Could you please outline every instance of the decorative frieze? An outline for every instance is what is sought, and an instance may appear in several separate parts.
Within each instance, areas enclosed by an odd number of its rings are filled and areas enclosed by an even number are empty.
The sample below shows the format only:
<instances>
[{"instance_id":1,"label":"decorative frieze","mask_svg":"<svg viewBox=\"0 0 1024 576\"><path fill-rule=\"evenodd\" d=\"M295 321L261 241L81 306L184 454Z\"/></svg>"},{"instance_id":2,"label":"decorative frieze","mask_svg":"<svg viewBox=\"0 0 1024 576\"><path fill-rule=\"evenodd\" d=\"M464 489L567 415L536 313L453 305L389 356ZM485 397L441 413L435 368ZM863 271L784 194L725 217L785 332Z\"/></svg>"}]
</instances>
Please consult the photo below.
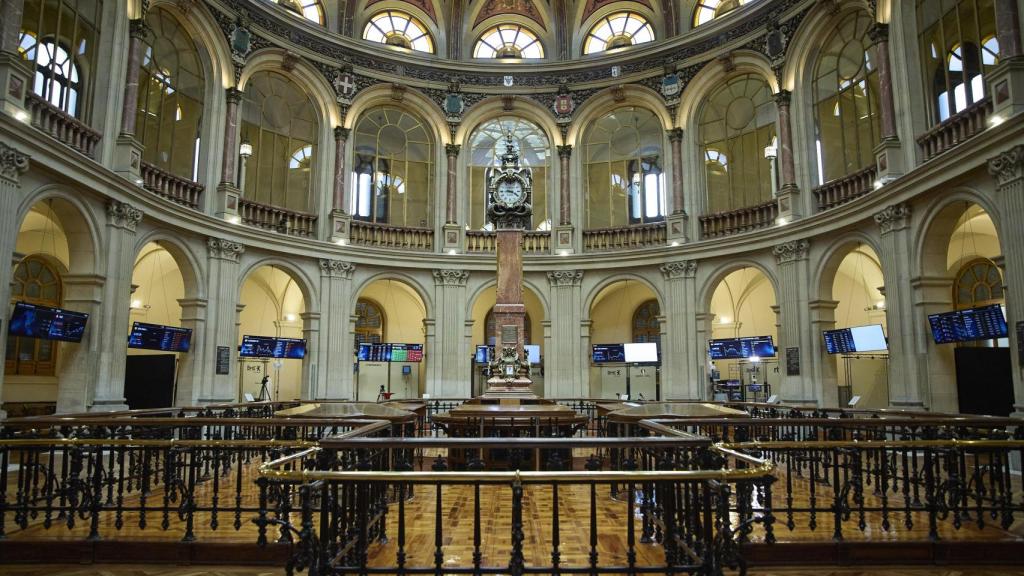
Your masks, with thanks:
<instances>
[{"instance_id":1,"label":"decorative frieze","mask_svg":"<svg viewBox=\"0 0 1024 576\"><path fill-rule=\"evenodd\" d=\"M213 258L237 262L240 256L245 250L245 246L237 242L212 237L207 239L208 257Z\"/></svg>"},{"instance_id":2,"label":"decorative frieze","mask_svg":"<svg viewBox=\"0 0 1024 576\"><path fill-rule=\"evenodd\" d=\"M998 186L1002 187L1012 183L1017 180L1024 178L1024 145L1018 145L1002 153L988 161L988 168L989 172L996 181Z\"/></svg>"},{"instance_id":3,"label":"decorative frieze","mask_svg":"<svg viewBox=\"0 0 1024 576\"><path fill-rule=\"evenodd\" d=\"M691 260L670 262L665 264L660 267L663 277L667 280L683 278L694 278L697 270L697 261Z\"/></svg>"},{"instance_id":4,"label":"decorative frieze","mask_svg":"<svg viewBox=\"0 0 1024 576\"><path fill-rule=\"evenodd\" d=\"M321 272L321 276L328 277L333 277L345 279L351 279L356 267L353 263L345 261L325 259L320 259L319 262Z\"/></svg>"},{"instance_id":5,"label":"decorative frieze","mask_svg":"<svg viewBox=\"0 0 1024 576\"><path fill-rule=\"evenodd\" d=\"M580 270L559 270L557 271L551 271L547 272L548 281L551 287L580 286L584 272Z\"/></svg>"},{"instance_id":6,"label":"decorative frieze","mask_svg":"<svg viewBox=\"0 0 1024 576\"><path fill-rule=\"evenodd\" d=\"M128 230L134 233L137 225L143 217L143 211L127 203L118 201L110 201L106 207L108 219L108 225Z\"/></svg>"},{"instance_id":7,"label":"decorative frieze","mask_svg":"<svg viewBox=\"0 0 1024 576\"><path fill-rule=\"evenodd\" d=\"M889 206L874 215L874 219L880 229L881 234L886 234L895 230L903 229L909 226L911 213L911 205L904 203Z\"/></svg>"},{"instance_id":8,"label":"decorative frieze","mask_svg":"<svg viewBox=\"0 0 1024 576\"><path fill-rule=\"evenodd\" d=\"M773 252L778 264L782 264L807 259L810 243L807 239L802 239L783 243L778 245L773 248Z\"/></svg>"},{"instance_id":9,"label":"decorative frieze","mask_svg":"<svg viewBox=\"0 0 1024 576\"><path fill-rule=\"evenodd\" d=\"M468 283L469 272L465 270L443 269L437 269L432 272L435 280L435 285L440 286L464 286Z\"/></svg>"},{"instance_id":10,"label":"decorative frieze","mask_svg":"<svg viewBox=\"0 0 1024 576\"><path fill-rule=\"evenodd\" d=\"M16 185L17 185L20 179L20 175L28 170L29 164L29 156L20 152L20 151L0 140L0 177Z\"/></svg>"}]
</instances>

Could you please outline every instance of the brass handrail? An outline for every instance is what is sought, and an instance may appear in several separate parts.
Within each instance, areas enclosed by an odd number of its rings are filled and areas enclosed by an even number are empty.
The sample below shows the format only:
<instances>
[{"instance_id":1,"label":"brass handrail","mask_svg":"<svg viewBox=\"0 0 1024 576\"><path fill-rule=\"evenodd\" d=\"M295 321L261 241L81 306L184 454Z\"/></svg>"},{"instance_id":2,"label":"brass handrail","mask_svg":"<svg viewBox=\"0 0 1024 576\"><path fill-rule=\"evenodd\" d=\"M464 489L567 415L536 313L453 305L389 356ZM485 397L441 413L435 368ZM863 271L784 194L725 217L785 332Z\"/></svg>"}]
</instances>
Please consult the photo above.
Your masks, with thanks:
<instances>
[{"instance_id":1,"label":"brass handrail","mask_svg":"<svg viewBox=\"0 0 1024 576\"><path fill-rule=\"evenodd\" d=\"M766 450L796 448L816 449L841 448L913 448L917 447L928 448L972 447L1011 448L1024 448L1024 440L970 440L946 439L944 440L861 440L839 441L750 441L718 444L719 448L734 450Z\"/></svg>"}]
</instances>

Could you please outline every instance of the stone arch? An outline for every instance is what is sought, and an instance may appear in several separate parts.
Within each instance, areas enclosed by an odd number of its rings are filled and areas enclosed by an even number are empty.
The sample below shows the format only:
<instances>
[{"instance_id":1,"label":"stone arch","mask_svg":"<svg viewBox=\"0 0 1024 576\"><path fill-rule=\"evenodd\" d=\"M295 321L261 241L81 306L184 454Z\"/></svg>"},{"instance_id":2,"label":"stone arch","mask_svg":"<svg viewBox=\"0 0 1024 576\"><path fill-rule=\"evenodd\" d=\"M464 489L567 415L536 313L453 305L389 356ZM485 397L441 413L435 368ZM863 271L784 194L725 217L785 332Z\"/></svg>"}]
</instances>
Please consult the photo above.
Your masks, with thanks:
<instances>
[{"instance_id":1,"label":"stone arch","mask_svg":"<svg viewBox=\"0 0 1024 576\"><path fill-rule=\"evenodd\" d=\"M271 266L280 270L290 277L299 289L302 295L306 314L319 312L319 306L318 283L314 282L305 270L291 262L275 256L271 256L255 260L240 269L239 274L239 281L236 287L236 301L240 301L242 289L253 272L264 266Z\"/></svg>"},{"instance_id":2,"label":"stone arch","mask_svg":"<svg viewBox=\"0 0 1024 576\"><path fill-rule=\"evenodd\" d=\"M392 84L377 84L369 88L359 91L356 95L344 118L344 127L353 129L361 116L367 111L379 106L387 105L400 108L419 117L432 129L432 133L438 144L437 148L443 151L444 145L452 141L447 123L441 112L439 106L418 90L412 87L405 89L401 100L396 100L393 96Z\"/></svg>"},{"instance_id":3,"label":"stone arch","mask_svg":"<svg viewBox=\"0 0 1024 576\"><path fill-rule=\"evenodd\" d=\"M677 125L689 131L695 130L698 123L698 118L706 98L727 80L744 73L750 73L760 76L765 80L773 94L777 94L780 87L770 63L764 55L750 50L739 50L729 54L730 67L726 68L725 62L717 60L707 63L686 86L682 94L676 119Z\"/></svg>"},{"instance_id":4,"label":"stone arch","mask_svg":"<svg viewBox=\"0 0 1024 576\"><path fill-rule=\"evenodd\" d=\"M484 32L491 28L500 24L518 24L528 29L536 35L543 47L544 56L543 60L549 60L557 57L556 52L554 24L554 18L546 3L528 0L538 11L538 17L534 18L520 13L508 12L491 15L477 22L479 14L491 3L485 2L478 2L465 16L464 21L462 46L463 50L462 58L471 58L477 41Z\"/></svg>"},{"instance_id":5,"label":"stone arch","mask_svg":"<svg viewBox=\"0 0 1024 576\"><path fill-rule=\"evenodd\" d=\"M474 133L479 126L488 121L503 116L517 116L534 123L545 131L552 146L562 144L561 132L556 123L552 111L543 107L535 100L528 98L515 98L512 110L505 110L502 97L493 96L476 103L468 112L460 123L454 138L455 143L466 145L469 137Z\"/></svg>"},{"instance_id":6,"label":"stone arch","mask_svg":"<svg viewBox=\"0 0 1024 576\"><path fill-rule=\"evenodd\" d=\"M393 271L387 271L374 274L364 279L355 286L353 290L356 299L361 297L366 288L375 282L382 280L394 280L405 284L415 292L418 296L424 307L424 318L434 318L434 308L433 301L430 297L428 292L421 283L412 276L401 272Z\"/></svg>"},{"instance_id":7,"label":"stone arch","mask_svg":"<svg viewBox=\"0 0 1024 576\"><path fill-rule=\"evenodd\" d=\"M648 109L658 117L665 131L673 126L673 120L664 104L664 99L658 92L646 87L632 84L627 86L609 88L597 93L579 106L574 119L563 141L572 144L577 147L581 145L587 126L600 117L618 108L625 107L638 107ZM621 97L615 98L620 89Z\"/></svg>"},{"instance_id":8,"label":"stone arch","mask_svg":"<svg viewBox=\"0 0 1024 576\"><path fill-rule=\"evenodd\" d=\"M926 276L937 273L944 276L947 272L946 257L949 242L959 217L969 204L976 204L991 218L1001 245L1003 236L998 209L993 200L977 190L962 186L953 189L939 196L935 196L932 202L921 209L920 217L914 216L916 223L914 237L916 241L914 255L914 261L919 275Z\"/></svg>"},{"instance_id":9,"label":"stone arch","mask_svg":"<svg viewBox=\"0 0 1024 576\"><path fill-rule=\"evenodd\" d=\"M823 300L832 300L832 293L833 283L839 267L848 254L857 246L861 244L867 245L877 255L882 254L877 239L861 231L853 231L834 239L825 249L812 274L812 282L810 293L813 297ZM883 279L887 276L883 267Z\"/></svg>"},{"instance_id":10,"label":"stone arch","mask_svg":"<svg viewBox=\"0 0 1024 576\"><path fill-rule=\"evenodd\" d=\"M72 274L95 274L101 271L102 244L99 232L101 225L96 214L88 204L82 200L82 195L58 185L45 185L30 193L20 205L17 212L19 227L33 206L41 202L51 202L50 207L59 219L69 244L69 261L68 272Z\"/></svg>"},{"instance_id":11,"label":"stone arch","mask_svg":"<svg viewBox=\"0 0 1024 576\"><path fill-rule=\"evenodd\" d=\"M626 273L622 274L616 274L603 279L588 291L583 301L583 307L581 316L583 321L591 320L591 312L596 300L605 289L619 282L628 281L636 281L650 290L654 295L658 303L661 310L665 310L665 302L663 294L658 286L642 276L631 273Z\"/></svg>"},{"instance_id":12,"label":"stone arch","mask_svg":"<svg viewBox=\"0 0 1024 576\"><path fill-rule=\"evenodd\" d=\"M469 295L466 306L466 318L472 318L472 311L478 299L489 289L496 286L496 280L488 280L488 281L476 287ZM536 283L527 278L523 278L522 283L528 289L536 296L541 305L544 318L549 318L549 305L546 292L542 291Z\"/></svg>"},{"instance_id":13,"label":"stone arch","mask_svg":"<svg viewBox=\"0 0 1024 576\"><path fill-rule=\"evenodd\" d=\"M721 263L715 267L702 285L698 293L698 312L708 312L711 308L711 301L716 290L720 283L731 273L744 268L752 268L762 273L767 279L772 287L777 303L779 299L779 282L773 270L759 261L748 259L739 259Z\"/></svg>"},{"instance_id":14,"label":"stone arch","mask_svg":"<svg viewBox=\"0 0 1024 576\"><path fill-rule=\"evenodd\" d=\"M145 246L150 243L156 243L171 255L178 267L184 282L185 298L203 298L206 294L206 275L201 259L196 256L195 252L188 243L181 241L179 237L164 229L154 229L138 237L134 245L133 262L137 260L139 255Z\"/></svg>"},{"instance_id":15,"label":"stone arch","mask_svg":"<svg viewBox=\"0 0 1024 576\"><path fill-rule=\"evenodd\" d=\"M335 99L334 90L320 72L315 69L306 60L299 58L295 59L294 66L287 70L283 64L288 58L288 52L278 48L267 48L258 51L248 57L246 65L242 72L237 85L239 90L244 91L250 78L256 73L268 71L282 74L297 83L312 100L320 125L319 133L324 134L334 126L339 125L340 119Z\"/></svg>"},{"instance_id":16,"label":"stone arch","mask_svg":"<svg viewBox=\"0 0 1024 576\"><path fill-rule=\"evenodd\" d=\"M612 13L623 11L628 11L638 13L648 20L654 31L655 41L666 38L666 31L670 25L666 22L660 22L658 13L654 10L661 7L656 4L649 4L631 0L618 0L601 6L583 18L587 3L579 1L571 21L577 24L571 27L574 32L570 40L569 56L573 58L580 57L583 53L583 45L588 33L600 19Z\"/></svg>"},{"instance_id":17,"label":"stone arch","mask_svg":"<svg viewBox=\"0 0 1024 576\"><path fill-rule=\"evenodd\" d=\"M227 85L233 80L234 73L230 50L224 35L206 6L199 3L183 3L176 0L154 0L149 9L161 8L171 14L188 33L199 49L207 79L205 91L209 93L217 92L217 89Z\"/></svg>"},{"instance_id":18,"label":"stone arch","mask_svg":"<svg viewBox=\"0 0 1024 576\"><path fill-rule=\"evenodd\" d=\"M785 63L782 72L781 88L796 91L805 86L809 92L810 85L808 81L812 75L824 41L832 34L836 26L849 16L859 12L865 12L873 17L867 3L861 0L839 3L838 10L833 10L828 4L820 3L813 6L803 20L790 41Z\"/></svg>"},{"instance_id":19,"label":"stone arch","mask_svg":"<svg viewBox=\"0 0 1024 576\"><path fill-rule=\"evenodd\" d=\"M371 17L386 10L398 10L406 12L415 18L425 26L433 41L435 56L447 56L447 37L443 26L439 26L433 14L444 14L440 7L435 5L432 0L426 0L434 11L431 15L414 3L401 0L380 0L371 4L363 2L361 7L357 9L352 28L353 37L362 40L363 32Z\"/></svg>"}]
</instances>

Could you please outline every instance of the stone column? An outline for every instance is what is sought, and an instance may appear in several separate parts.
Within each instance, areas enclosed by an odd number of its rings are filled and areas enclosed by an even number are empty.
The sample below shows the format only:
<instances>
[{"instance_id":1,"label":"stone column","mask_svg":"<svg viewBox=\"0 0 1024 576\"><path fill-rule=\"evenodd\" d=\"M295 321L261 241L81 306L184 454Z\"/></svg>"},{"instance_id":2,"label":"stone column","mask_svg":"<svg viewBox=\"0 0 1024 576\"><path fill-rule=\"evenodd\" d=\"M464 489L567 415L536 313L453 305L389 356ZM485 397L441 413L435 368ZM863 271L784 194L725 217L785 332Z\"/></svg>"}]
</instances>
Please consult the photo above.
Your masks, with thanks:
<instances>
[{"instance_id":1,"label":"stone column","mask_svg":"<svg viewBox=\"0 0 1024 576\"><path fill-rule=\"evenodd\" d=\"M995 0L996 24L996 29L1001 60L1022 56L1022 42L1019 15L1019 0Z\"/></svg>"},{"instance_id":2,"label":"stone column","mask_svg":"<svg viewBox=\"0 0 1024 576\"><path fill-rule=\"evenodd\" d=\"M443 228L443 243L438 243L445 251L458 250L461 246L462 231L457 222L457 174L458 156L462 146L455 144L446 144L445 149L447 161L446 206L446 219Z\"/></svg>"},{"instance_id":3,"label":"stone column","mask_svg":"<svg viewBox=\"0 0 1024 576\"><path fill-rule=\"evenodd\" d=\"M344 244L348 241L351 216L346 212L349 205L347 193L346 150L350 129L339 126L334 128L335 148L335 158L333 188L333 208L330 214L331 220L331 227L330 240L339 244Z\"/></svg>"},{"instance_id":4,"label":"stone column","mask_svg":"<svg viewBox=\"0 0 1024 576\"><path fill-rule=\"evenodd\" d=\"M136 129L137 104L138 98L140 70L142 58L142 53L145 39L150 30L144 18L136 18L129 21L129 35L128 54L124 95L121 118L121 136L134 136Z\"/></svg>"},{"instance_id":5,"label":"stone column","mask_svg":"<svg viewBox=\"0 0 1024 576\"><path fill-rule=\"evenodd\" d=\"M557 149L560 163L559 212L559 224L554 227L554 240L553 245L557 253L565 253L572 252L573 248L572 204L571 195L572 191L571 180L571 157L573 149L572 145L559 145Z\"/></svg>"},{"instance_id":6,"label":"stone column","mask_svg":"<svg viewBox=\"0 0 1024 576\"><path fill-rule=\"evenodd\" d=\"M688 215L685 208L684 189L683 158L682 152L683 146L684 132L682 128L674 128L667 131L671 147L672 179L671 183L672 197L672 210L666 219L667 223L667 239L669 244L674 246L687 241Z\"/></svg>"},{"instance_id":7,"label":"stone column","mask_svg":"<svg viewBox=\"0 0 1024 576\"><path fill-rule=\"evenodd\" d=\"M775 96L778 115L778 157L780 166L781 184L778 194L779 212L779 217L790 220L800 217L799 190L796 184L790 114L791 91L781 90Z\"/></svg>"},{"instance_id":8,"label":"stone column","mask_svg":"<svg viewBox=\"0 0 1024 576\"><path fill-rule=\"evenodd\" d=\"M920 329L917 338L917 349L923 352L917 356L917 370L922 375L922 382L927 382L928 394L924 401L932 411L952 413L959 412L959 397L956 376L955 346L935 344L926 329ZM911 281L915 308L914 317L924 322L930 314L942 313L954 309L952 294L953 279L943 275L913 277ZM945 256L945 246L941 249Z\"/></svg>"},{"instance_id":9,"label":"stone column","mask_svg":"<svg viewBox=\"0 0 1024 576\"><path fill-rule=\"evenodd\" d=\"M242 192L237 185L238 172L237 165L239 154L238 129L239 117L239 105L243 96L243 92L233 87L225 90L226 99L225 126L224 141L222 155L222 166L221 181L217 188L217 198L215 213L218 217L228 219L237 218L239 198Z\"/></svg>"},{"instance_id":10,"label":"stone column","mask_svg":"<svg viewBox=\"0 0 1024 576\"><path fill-rule=\"evenodd\" d=\"M699 398L704 399L712 398L708 369L707 341L713 337L713 323L715 315L709 312L698 312L695 317L697 341L696 345L699 351L699 362L696 367L697 380L695 384L699 389L700 393Z\"/></svg>"},{"instance_id":11,"label":"stone column","mask_svg":"<svg viewBox=\"0 0 1024 576\"><path fill-rule=\"evenodd\" d=\"M111 200L107 205L107 243L102 251L105 262L105 278L102 303L99 317L90 319L91 331L101 333L103 345L99 347L99 364L94 380L94 390L90 411L125 410L124 385L127 344L126 334L129 326L131 291L131 279L134 267L136 226L143 216L142 211L126 203Z\"/></svg>"},{"instance_id":12,"label":"stone column","mask_svg":"<svg viewBox=\"0 0 1024 576\"><path fill-rule=\"evenodd\" d=\"M0 112L8 114L22 121L29 121L29 116L24 107L24 98L29 89L29 82L33 75L30 64L21 57L18 52L20 29L23 17L24 0L0 0L0 12L4 17L0 22Z\"/></svg>"},{"instance_id":13,"label":"stone column","mask_svg":"<svg viewBox=\"0 0 1024 576\"><path fill-rule=\"evenodd\" d=\"M902 147L898 136L893 89L894 85L890 53L889 34L889 24L876 23L869 31L869 36L876 48L879 83L879 96L881 139L874 151L876 160L877 178L884 182L894 179L905 172Z\"/></svg>"},{"instance_id":14,"label":"stone column","mask_svg":"<svg viewBox=\"0 0 1024 576\"><path fill-rule=\"evenodd\" d=\"M1014 408L1016 417L1024 418L1024 369L1016 352L1022 344L1018 339L1017 326L1024 322L1024 224L1024 171L1024 145L1018 145L988 160L989 173L996 179L1000 221L1004 223L1000 231L1000 242L1005 260L1006 309L1009 333L1014 391Z\"/></svg>"},{"instance_id":15,"label":"stone column","mask_svg":"<svg viewBox=\"0 0 1024 576\"><path fill-rule=\"evenodd\" d=\"M662 310L665 320L663 327L665 337L662 341L662 399L701 399L700 377L697 370L706 359L702 353L704 348L698 337L695 316L697 306L696 281L697 261L683 260L666 263L660 267L665 283L665 302Z\"/></svg>"},{"instance_id":16,"label":"stone column","mask_svg":"<svg viewBox=\"0 0 1024 576\"><path fill-rule=\"evenodd\" d=\"M816 371L814 350L816 339L812 333L809 309L809 288L811 283L808 256L810 245L809 240L796 240L777 245L773 249L779 275L779 292L778 296L779 316L779 365L781 386L777 393L783 402L795 402L818 403L820 399L813 377ZM788 355L796 354L799 358L799 374L789 374L787 368Z\"/></svg>"},{"instance_id":17,"label":"stone column","mask_svg":"<svg viewBox=\"0 0 1024 576\"><path fill-rule=\"evenodd\" d=\"M354 398L352 359L354 346L352 329L350 325L354 312L355 296L352 291L352 278L356 265L345 261L320 259L320 310L328 312L322 322L318 348L320 361L320 367L316 382L317 398L333 400Z\"/></svg>"},{"instance_id":18,"label":"stone column","mask_svg":"<svg viewBox=\"0 0 1024 576\"><path fill-rule=\"evenodd\" d=\"M20 175L27 171L29 166L29 157L0 140L0 215L0 256L0 302L7 304L10 300L10 287L12 280L13 267L10 263L10 259L15 249L17 237L21 223L17 217L17 208L21 200ZM5 357L7 340L5 328L0 334L0 357ZM0 370L0 399L3 393L3 374ZM0 403L0 421L4 418L5 414Z\"/></svg>"},{"instance_id":19,"label":"stone column","mask_svg":"<svg viewBox=\"0 0 1024 576\"><path fill-rule=\"evenodd\" d=\"M435 280L436 326L435 342L432 351L433 358L430 368L432 376L427 383L427 391L434 397L468 398L471 392L469 355L464 346L464 331L466 316L466 287L470 273L466 270L446 269L435 269L433 275Z\"/></svg>"},{"instance_id":20,"label":"stone column","mask_svg":"<svg viewBox=\"0 0 1024 576\"><path fill-rule=\"evenodd\" d=\"M319 386L321 381L320 372L320 328L321 314L316 312L305 312L300 314L303 326L303 337L306 341L307 349L306 357L302 361L302 375L300 395L302 400L314 400L322 397L324 389Z\"/></svg>"},{"instance_id":21,"label":"stone column","mask_svg":"<svg viewBox=\"0 0 1024 576\"><path fill-rule=\"evenodd\" d=\"M581 286L583 271L577 270L559 270L547 272L550 289L550 316L552 320L552 349L547 351L546 382L546 394L550 397L566 398L587 397L589 392L583 372L589 368L579 344L581 340L582 302Z\"/></svg>"},{"instance_id":22,"label":"stone column","mask_svg":"<svg viewBox=\"0 0 1024 576\"><path fill-rule=\"evenodd\" d=\"M807 353L813 357L813 364L814 372L808 372L818 389L815 396L819 399L819 406L826 407L833 407L838 405L838 367L837 363L843 361L837 356L829 355L825 348L823 338L817 336L825 330L829 330L835 328L835 311L838 305L838 301L832 300L811 300L808 304L808 309L810 320L811 348ZM785 352L781 351L779 368L782 373L785 369Z\"/></svg>"},{"instance_id":23,"label":"stone column","mask_svg":"<svg viewBox=\"0 0 1024 576\"><path fill-rule=\"evenodd\" d=\"M189 353L178 355L179 362L176 391L175 406L190 406L196 404L204 375L204 371L206 366L215 362L215 350L205 344L208 302L207 298L185 298L177 300L181 310L181 326L192 330L192 337Z\"/></svg>"},{"instance_id":24,"label":"stone column","mask_svg":"<svg viewBox=\"0 0 1024 576\"><path fill-rule=\"evenodd\" d=\"M62 344L59 363L57 405L56 409L58 413L86 412L96 395L95 388L100 361L100 356L104 349L102 332L103 328L104 277L97 274L66 274L61 278L64 291L63 308L88 314L89 318L84 335L80 343L74 344L70 343ZM130 303L126 301L125 307L126 313ZM121 335L127 335L127 325ZM114 409L114 405L107 408Z\"/></svg>"},{"instance_id":25,"label":"stone column","mask_svg":"<svg viewBox=\"0 0 1024 576\"><path fill-rule=\"evenodd\" d=\"M207 291L209 310L204 337L206 349L213 360L204 367L204 375L196 399L197 403L231 402L237 400L238 390L237 357L238 336L237 332L239 287L239 261L246 248L241 243L212 237L207 239L208 270ZM229 359L227 374L216 374L218 348L227 348Z\"/></svg>"},{"instance_id":26,"label":"stone column","mask_svg":"<svg viewBox=\"0 0 1024 576\"><path fill-rule=\"evenodd\" d=\"M875 214L874 219L880 228L881 238L879 255L885 280L886 312L889 347L889 401L893 407L925 408L925 391L916 356L915 336L918 324L914 311L910 272L913 268L912 255L915 251L910 229L911 207L907 204L894 204Z\"/></svg>"},{"instance_id":27,"label":"stone column","mask_svg":"<svg viewBox=\"0 0 1024 576\"><path fill-rule=\"evenodd\" d=\"M986 94L992 97L993 110L992 117L1005 119L1024 111L1024 57L1022 57L1022 42L1019 17L1019 0L996 0L995 4L997 36L1000 50L999 62L990 72L985 74L986 84Z\"/></svg>"}]
</instances>

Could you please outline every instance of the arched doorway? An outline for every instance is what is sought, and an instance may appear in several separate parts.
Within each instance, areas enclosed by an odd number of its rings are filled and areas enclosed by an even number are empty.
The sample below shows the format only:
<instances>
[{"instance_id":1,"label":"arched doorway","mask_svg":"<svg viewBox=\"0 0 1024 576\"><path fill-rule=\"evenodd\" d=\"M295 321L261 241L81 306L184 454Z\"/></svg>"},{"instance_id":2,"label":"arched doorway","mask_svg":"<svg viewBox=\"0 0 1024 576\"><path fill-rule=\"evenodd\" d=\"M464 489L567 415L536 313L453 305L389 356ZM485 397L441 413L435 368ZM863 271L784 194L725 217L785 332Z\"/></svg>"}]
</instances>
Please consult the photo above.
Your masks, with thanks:
<instances>
[{"instance_id":1,"label":"arched doorway","mask_svg":"<svg viewBox=\"0 0 1024 576\"><path fill-rule=\"evenodd\" d=\"M358 295L354 321L355 343L353 354L354 361L358 363L354 399L363 402L375 402L383 385L384 390L392 393L392 398L418 398L425 388L426 366L424 361L414 361L407 356L407 360L383 361L376 359L358 359L359 344L413 344L425 347L424 319L426 315L426 308L418 292L406 282L391 277L372 281ZM424 355L430 354L430 350L424 350Z\"/></svg>"},{"instance_id":2,"label":"arched doorway","mask_svg":"<svg viewBox=\"0 0 1024 576\"><path fill-rule=\"evenodd\" d=\"M276 265L262 265L250 272L241 288L239 302L239 325L238 336L240 345L245 336L256 336L295 339L304 339L306 304L302 289L290 272ZM270 376L269 397L276 400L288 400L304 398L308 394L315 395L315 391L305 391L303 384L303 364L308 359L268 358L244 358L239 356L240 371L239 394L243 400L246 393L259 398L262 378ZM307 342L306 356L312 351Z\"/></svg>"},{"instance_id":3,"label":"arched doorway","mask_svg":"<svg viewBox=\"0 0 1024 576\"><path fill-rule=\"evenodd\" d=\"M593 345L653 342L660 345L660 306L657 295L649 285L638 280L624 279L611 282L597 293L589 307L590 333L589 342ZM616 398L616 394L627 395L631 398L639 398L642 394L644 399L652 400L660 397L659 366L630 366L624 362L614 361L594 363L591 356L590 381L591 398Z\"/></svg>"},{"instance_id":4,"label":"arched doorway","mask_svg":"<svg viewBox=\"0 0 1024 576\"><path fill-rule=\"evenodd\" d=\"M725 341L736 339L763 338L766 343L768 337L777 347L778 343L777 296L771 280L757 267L744 267L728 273L715 285L709 304L710 324L705 332L710 340ZM749 356L728 353L729 358L714 359L708 354L708 371L711 389L708 397L718 400L763 401L779 391L780 377L778 353L765 345ZM725 346L728 352L734 346Z\"/></svg>"},{"instance_id":5,"label":"arched doorway","mask_svg":"<svg viewBox=\"0 0 1024 576\"><path fill-rule=\"evenodd\" d=\"M545 396L545 383L544 364L547 348L547 336L545 307L538 295L528 286L523 285L523 301L526 308L526 316L524 324L524 340L527 346L536 348L527 348L535 354L532 370L532 391L539 396ZM475 352L477 346L494 346L497 332L493 311L496 301L496 287L490 286L479 292L471 307L469 316L472 320L471 343L470 353ZM473 354L472 397L481 394L486 390L486 363L476 361L482 359Z\"/></svg>"}]
</instances>

